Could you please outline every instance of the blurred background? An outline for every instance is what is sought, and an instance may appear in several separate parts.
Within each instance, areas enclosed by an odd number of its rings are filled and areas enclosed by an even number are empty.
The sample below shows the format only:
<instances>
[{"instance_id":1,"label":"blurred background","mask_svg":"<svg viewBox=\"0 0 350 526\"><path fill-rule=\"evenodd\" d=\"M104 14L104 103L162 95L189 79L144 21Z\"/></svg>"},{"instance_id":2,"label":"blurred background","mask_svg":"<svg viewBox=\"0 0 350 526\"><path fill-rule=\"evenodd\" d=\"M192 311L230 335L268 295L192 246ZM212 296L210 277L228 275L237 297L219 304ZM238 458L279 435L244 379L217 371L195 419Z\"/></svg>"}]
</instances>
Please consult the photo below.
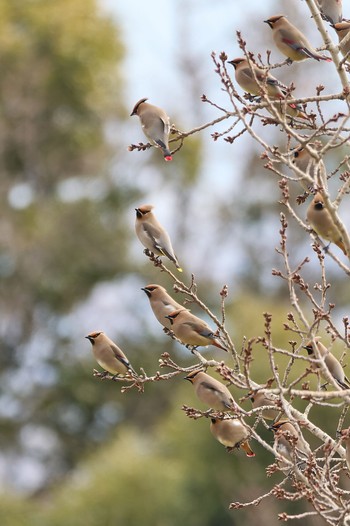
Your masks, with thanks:
<instances>
[{"instance_id":1,"label":"blurred background","mask_svg":"<svg viewBox=\"0 0 350 526\"><path fill-rule=\"evenodd\" d=\"M272 268L284 269L276 248L279 242L280 193L276 178L263 168L262 148L246 134L233 144L211 138L211 133L226 130L228 122L190 137L171 163L164 163L160 151L127 152L129 143L146 142L137 118L128 117L136 101L143 97L165 109L178 129L189 130L221 115L216 109L200 100L202 94L231 111L210 55L225 51L231 59L242 55L236 42L236 30L241 30L249 50L266 57L266 49L272 49L272 62L283 59L273 46L270 29L262 20L283 11L307 33L315 47L322 44L303 0L292 0L238 3L227 0L157 0L120 2L101 0L2 0L0 7L0 157L1 175L0 284L1 288L0 479L0 521L2 525L100 525L209 526L275 524L277 512L308 510L303 503L286 504L270 499L253 509L228 511L229 502L253 500L281 479L278 473L267 479L265 469L274 459L255 443L256 458L248 460L241 451L231 455L211 436L207 419L189 420L181 410L183 404L198 406L190 385L179 376L169 382L147 383L144 395L135 391L120 393L120 384L94 379L91 345L83 336L94 330L103 330L124 349L137 371L141 366L150 374L157 372L160 353L167 351L184 366L194 363L189 353L164 335L140 287L156 282L171 290L171 280L151 265L134 233L134 207L144 203L154 203L157 216L169 231L187 283L194 272L200 296L217 315L220 311L220 288L228 284L227 326L238 350L244 339L263 334L263 311L273 313L274 344L287 346L294 336L282 328L290 309L286 284L271 274ZM309 61L276 71L275 75L285 83L295 82L297 96L312 95L320 83L327 94L341 89L333 64ZM311 261L302 274L312 285L321 279L309 236L290 220L289 251L293 268L307 255ZM347 311L349 294L344 275L327 257L327 276L332 285L327 300L336 303L334 319L340 331ZM286 149L287 141L278 126L256 127L266 141ZM254 354L253 380L264 383L270 376L264 351ZM345 155L344 148L324 159L329 170L333 170ZM334 437L338 414L329 410L324 429ZM323 107L326 117L347 109L340 101ZM349 211L342 207L340 215L349 226ZM331 193L337 191L339 175L330 184ZM312 320L311 306L304 304L306 315ZM223 358L210 348L204 355ZM307 203L297 209L304 219ZM272 442L272 436L262 428L263 437ZM292 196L301 191L291 186ZM303 524L321 524L310 519Z\"/></svg>"}]
</instances>

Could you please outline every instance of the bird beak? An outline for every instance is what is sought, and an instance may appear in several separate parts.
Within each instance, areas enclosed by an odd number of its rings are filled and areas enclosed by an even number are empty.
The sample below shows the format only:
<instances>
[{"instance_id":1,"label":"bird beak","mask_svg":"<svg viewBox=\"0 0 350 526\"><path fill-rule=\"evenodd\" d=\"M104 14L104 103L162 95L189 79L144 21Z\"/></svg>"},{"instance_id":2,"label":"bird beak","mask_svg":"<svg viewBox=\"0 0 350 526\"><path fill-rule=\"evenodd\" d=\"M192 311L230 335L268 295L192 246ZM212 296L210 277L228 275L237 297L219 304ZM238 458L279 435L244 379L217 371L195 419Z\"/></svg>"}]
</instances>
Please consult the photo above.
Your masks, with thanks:
<instances>
[{"instance_id":1,"label":"bird beak","mask_svg":"<svg viewBox=\"0 0 350 526\"><path fill-rule=\"evenodd\" d=\"M143 290L149 298L150 296L151 298L151 294L150 291L146 288L141 288L141 290Z\"/></svg>"},{"instance_id":2,"label":"bird beak","mask_svg":"<svg viewBox=\"0 0 350 526\"><path fill-rule=\"evenodd\" d=\"M92 344L93 342L93 338L92 337L88 335L89 336L85 336L86 340L87 338Z\"/></svg>"},{"instance_id":3,"label":"bird beak","mask_svg":"<svg viewBox=\"0 0 350 526\"><path fill-rule=\"evenodd\" d=\"M174 320L173 319L170 315L166 315L165 318L169 319L169 320L172 326Z\"/></svg>"},{"instance_id":4,"label":"bird beak","mask_svg":"<svg viewBox=\"0 0 350 526\"><path fill-rule=\"evenodd\" d=\"M271 29L272 27L272 26L269 20L266 20L263 22L268 24Z\"/></svg>"},{"instance_id":5,"label":"bird beak","mask_svg":"<svg viewBox=\"0 0 350 526\"><path fill-rule=\"evenodd\" d=\"M140 218L142 217L142 214L139 208L135 208L136 214L137 217Z\"/></svg>"}]
</instances>

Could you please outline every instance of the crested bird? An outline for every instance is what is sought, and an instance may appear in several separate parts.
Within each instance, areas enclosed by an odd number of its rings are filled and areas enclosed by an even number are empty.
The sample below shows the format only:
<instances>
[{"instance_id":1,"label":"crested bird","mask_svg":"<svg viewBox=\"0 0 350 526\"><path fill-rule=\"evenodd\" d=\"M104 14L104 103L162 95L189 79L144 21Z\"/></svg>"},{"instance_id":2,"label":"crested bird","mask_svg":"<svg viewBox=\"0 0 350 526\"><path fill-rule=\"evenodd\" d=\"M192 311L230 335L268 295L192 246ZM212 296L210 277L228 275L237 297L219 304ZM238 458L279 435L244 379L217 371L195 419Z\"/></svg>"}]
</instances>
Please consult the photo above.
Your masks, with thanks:
<instances>
[{"instance_id":1,"label":"crested bird","mask_svg":"<svg viewBox=\"0 0 350 526\"><path fill-rule=\"evenodd\" d=\"M171 321L171 330L182 343L188 346L204 346L213 345L227 352L227 350L218 340L212 329L201 319L191 313L187 310L181 309L183 310L176 310L165 317Z\"/></svg>"},{"instance_id":2,"label":"crested bird","mask_svg":"<svg viewBox=\"0 0 350 526\"><path fill-rule=\"evenodd\" d=\"M182 309L186 310L184 306L176 302L167 292L165 288L159 285L155 284L150 284L140 289L145 292L148 298L153 312L159 323L165 327L170 328L171 326L171 322L166 316L172 312L176 310L180 310Z\"/></svg>"},{"instance_id":3,"label":"crested bird","mask_svg":"<svg viewBox=\"0 0 350 526\"><path fill-rule=\"evenodd\" d=\"M137 374L131 365L128 359L122 350L102 331L95 331L90 333L85 337L91 342L93 354L98 364L106 371L114 375L124 375L127 373Z\"/></svg>"},{"instance_id":4,"label":"crested bird","mask_svg":"<svg viewBox=\"0 0 350 526\"><path fill-rule=\"evenodd\" d=\"M319 236L328 241L334 243L342 250L345 255L347 254L341 233L335 223L329 211L325 205L324 198L320 192L317 191L307 210L307 219L312 228Z\"/></svg>"},{"instance_id":5,"label":"crested bird","mask_svg":"<svg viewBox=\"0 0 350 526\"><path fill-rule=\"evenodd\" d=\"M228 451L232 451L235 448L239 448L243 449L248 457L254 457L255 455L250 446L248 440L250 435L249 431L241 419L236 418L234 419L226 419L222 420L215 418L211 418L210 430L213 435L221 444L225 446Z\"/></svg>"},{"instance_id":6,"label":"crested bird","mask_svg":"<svg viewBox=\"0 0 350 526\"><path fill-rule=\"evenodd\" d=\"M144 134L153 145L161 149L163 153L165 161L172 161L172 156L169 147L170 119L164 110L156 106L147 103L148 98L141 98L135 105L131 113L131 116L136 115L139 117Z\"/></svg>"},{"instance_id":7,"label":"crested bird","mask_svg":"<svg viewBox=\"0 0 350 526\"><path fill-rule=\"evenodd\" d=\"M273 38L276 45L280 52L286 56L291 61L301 61L310 58L331 62L331 58L316 52L311 45L303 33L298 30L295 26L288 21L284 15L275 15L264 21L269 25L273 32Z\"/></svg>"},{"instance_id":8,"label":"crested bird","mask_svg":"<svg viewBox=\"0 0 350 526\"><path fill-rule=\"evenodd\" d=\"M155 206L145 204L147 205L142 205L135 209L136 213L135 230L138 237L144 247L156 255L162 257L164 256L174 263L179 272L183 272L178 262L177 257L174 252L169 235L157 219L152 211Z\"/></svg>"}]
</instances>

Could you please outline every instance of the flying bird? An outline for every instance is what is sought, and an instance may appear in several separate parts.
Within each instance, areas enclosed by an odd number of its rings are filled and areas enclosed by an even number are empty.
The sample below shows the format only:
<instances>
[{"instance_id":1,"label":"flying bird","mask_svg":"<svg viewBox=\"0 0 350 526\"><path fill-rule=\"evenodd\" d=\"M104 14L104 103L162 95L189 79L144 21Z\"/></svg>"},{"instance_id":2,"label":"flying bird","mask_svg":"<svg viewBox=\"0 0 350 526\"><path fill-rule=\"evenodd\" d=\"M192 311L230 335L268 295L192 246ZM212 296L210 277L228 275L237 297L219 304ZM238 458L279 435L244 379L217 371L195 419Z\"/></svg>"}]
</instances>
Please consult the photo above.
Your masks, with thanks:
<instances>
[{"instance_id":1,"label":"flying bird","mask_svg":"<svg viewBox=\"0 0 350 526\"><path fill-rule=\"evenodd\" d=\"M201 370L194 370L187 375L185 379L191 382L194 387L198 399L209 407L221 411L231 410L237 407L232 395L225 385L211 376Z\"/></svg>"},{"instance_id":2,"label":"flying bird","mask_svg":"<svg viewBox=\"0 0 350 526\"><path fill-rule=\"evenodd\" d=\"M248 457L254 457L255 454L250 447L248 440L250 435L248 428L243 423L242 419L228 419L220 420L216 418L211 418L210 430L213 435L221 444L225 446L228 451L231 451L235 448L239 448L243 449Z\"/></svg>"},{"instance_id":3,"label":"flying bird","mask_svg":"<svg viewBox=\"0 0 350 526\"><path fill-rule=\"evenodd\" d=\"M339 386L340 388L345 389L350 389L350 385L349 381L346 377L342 366L335 356L324 346L320 340L320 337L314 338L316 344L311 341L307 343L304 347L307 351L308 355L313 358L317 358L314 348L316 346L320 356L324 360L324 364L328 371L331 376ZM314 371L320 370L323 377L327 382L328 378L322 373L322 369L316 364L312 364L311 367Z\"/></svg>"},{"instance_id":4,"label":"flying bird","mask_svg":"<svg viewBox=\"0 0 350 526\"><path fill-rule=\"evenodd\" d=\"M174 263L177 269L182 273L182 270L173 249L169 235L164 228L159 222L152 211L154 207L153 205L143 205L135 209L136 213L135 231L139 239L146 249L147 249L156 255L161 257L164 256Z\"/></svg>"},{"instance_id":5,"label":"flying bird","mask_svg":"<svg viewBox=\"0 0 350 526\"><path fill-rule=\"evenodd\" d=\"M317 192L307 210L307 219L313 229L319 236L328 241L334 243L342 250L345 255L347 254L341 233L335 224L329 211L325 205L324 199L321 193Z\"/></svg>"},{"instance_id":6,"label":"flying bird","mask_svg":"<svg viewBox=\"0 0 350 526\"><path fill-rule=\"evenodd\" d=\"M164 110L156 106L147 103L148 98L143 98L136 103L131 113L131 116L136 115L139 117L144 134L153 145L161 149L163 153L165 161L172 161L172 156L169 147L170 119Z\"/></svg>"},{"instance_id":7,"label":"flying bird","mask_svg":"<svg viewBox=\"0 0 350 526\"><path fill-rule=\"evenodd\" d=\"M183 310L176 310L165 317L171 321L171 329L177 338L184 344L188 346L194 346L192 347L213 345L227 352L227 350L218 340L212 329L201 319L192 314L187 310L181 309Z\"/></svg>"},{"instance_id":8,"label":"flying bird","mask_svg":"<svg viewBox=\"0 0 350 526\"><path fill-rule=\"evenodd\" d=\"M94 331L87 335L86 337L91 343L94 356L98 364L106 371L114 375L125 375L127 373L132 373L137 375L123 351L102 331Z\"/></svg>"},{"instance_id":9,"label":"flying bird","mask_svg":"<svg viewBox=\"0 0 350 526\"><path fill-rule=\"evenodd\" d=\"M269 25L273 32L273 38L276 45L280 52L286 56L291 61L301 61L310 58L317 60L322 60L332 62L331 58L316 52L303 34L292 24L288 21L284 15L276 15L264 21Z\"/></svg>"},{"instance_id":10,"label":"flying bird","mask_svg":"<svg viewBox=\"0 0 350 526\"><path fill-rule=\"evenodd\" d=\"M148 298L153 312L159 323L165 327L170 328L171 326L171 322L166 316L176 310L180 310L182 309L186 310L185 307L175 301L167 292L165 288L159 285L155 284L151 284L141 289L145 292Z\"/></svg>"}]
</instances>

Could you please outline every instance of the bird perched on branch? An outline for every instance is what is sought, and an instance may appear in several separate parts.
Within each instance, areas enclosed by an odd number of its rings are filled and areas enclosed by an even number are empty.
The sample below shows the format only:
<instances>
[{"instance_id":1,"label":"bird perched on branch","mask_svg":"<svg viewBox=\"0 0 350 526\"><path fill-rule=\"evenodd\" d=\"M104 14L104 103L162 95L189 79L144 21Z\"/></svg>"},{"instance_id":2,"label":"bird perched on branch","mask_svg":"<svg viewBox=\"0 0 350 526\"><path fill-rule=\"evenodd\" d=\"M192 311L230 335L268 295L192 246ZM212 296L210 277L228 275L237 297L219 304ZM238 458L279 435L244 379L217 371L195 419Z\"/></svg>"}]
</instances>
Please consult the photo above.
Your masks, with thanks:
<instances>
[{"instance_id":1,"label":"bird perched on branch","mask_svg":"<svg viewBox=\"0 0 350 526\"><path fill-rule=\"evenodd\" d=\"M145 204L135 209L136 213L135 231L139 239L146 249L147 249L159 257L165 256L174 263L177 269L182 273L182 270L173 249L169 235L152 212L154 206Z\"/></svg>"},{"instance_id":2,"label":"bird perched on branch","mask_svg":"<svg viewBox=\"0 0 350 526\"><path fill-rule=\"evenodd\" d=\"M273 406L276 408L265 409L261 412L264 419L270 420L274 420L283 410L279 409L277 404L279 400L278 396L272 393L264 393L257 391L251 391L247 394L252 403L252 407L255 409L266 406Z\"/></svg>"},{"instance_id":3,"label":"bird perched on branch","mask_svg":"<svg viewBox=\"0 0 350 526\"><path fill-rule=\"evenodd\" d=\"M222 420L215 418L211 418L210 430L213 435L221 444L225 446L228 451L231 451L235 448L239 448L243 449L248 457L254 457L255 454L250 447L248 440L250 435L248 428L246 427L241 419L226 419Z\"/></svg>"},{"instance_id":4,"label":"bird perched on branch","mask_svg":"<svg viewBox=\"0 0 350 526\"><path fill-rule=\"evenodd\" d=\"M194 370L187 375L184 379L190 381L194 387L198 399L209 407L221 411L233 410L237 406L232 395L226 386L211 376L201 370Z\"/></svg>"},{"instance_id":5,"label":"bird perched on branch","mask_svg":"<svg viewBox=\"0 0 350 526\"><path fill-rule=\"evenodd\" d=\"M307 351L309 356L313 358L317 358L315 351L316 346L320 356L323 360L325 366L337 384L343 389L349 389L350 385L349 381L346 377L342 366L335 356L324 346L320 340L320 337L314 337L315 344L313 341L308 342L304 347ZM316 364L312 364L311 367L314 371L320 370L321 374L326 381L329 379L322 373L322 369Z\"/></svg>"},{"instance_id":6,"label":"bird perched on branch","mask_svg":"<svg viewBox=\"0 0 350 526\"><path fill-rule=\"evenodd\" d=\"M307 219L313 229L319 236L328 241L334 243L342 250L345 255L347 254L341 233L335 223L329 211L325 205L324 199L321 193L317 192L307 210Z\"/></svg>"},{"instance_id":7,"label":"bird perched on branch","mask_svg":"<svg viewBox=\"0 0 350 526\"><path fill-rule=\"evenodd\" d=\"M114 375L124 375L129 372L129 373L137 374L131 365L128 359L122 350L102 331L93 331L85 337L91 342L94 356L98 364L106 371Z\"/></svg>"},{"instance_id":8,"label":"bird perched on branch","mask_svg":"<svg viewBox=\"0 0 350 526\"><path fill-rule=\"evenodd\" d=\"M213 345L227 352L227 350L218 340L212 329L201 319L192 314L187 310L181 309L183 310L176 310L165 317L171 321L171 329L177 338L184 344L188 346L204 346Z\"/></svg>"},{"instance_id":9,"label":"bird perched on branch","mask_svg":"<svg viewBox=\"0 0 350 526\"><path fill-rule=\"evenodd\" d=\"M342 22L342 0L316 0L316 4L318 4L322 17L323 18L332 24L334 24Z\"/></svg>"},{"instance_id":10,"label":"bird perched on branch","mask_svg":"<svg viewBox=\"0 0 350 526\"><path fill-rule=\"evenodd\" d=\"M161 149L163 153L165 161L172 161L172 156L169 147L170 119L164 110L156 106L147 103L148 98L143 98L136 103L131 113L131 116L136 115L140 118L142 129L149 141L155 146Z\"/></svg>"},{"instance_id":11,"label":"bird perched on branch","mask_svg":"<svg viewBox=\"0 0 350 526\"><path fill-rule=\"evenodd\" d=\"M167 292L165 288L159 285L155 284L151 284L141 289L145 292L149 299L150 304L154 314L158 321L165 327L170 328L171 326L171 322L166 316L176 310L180 310L182 309L186 310L185 307L175 301Z\"/></svg>"},{"instance_id":12,"label":"bird perched on branch","mask_svg":"<svg viewBox=\"0 0 350 526\"><path fill-rule=\"evenodd\" d=\"M276 45L280 52L286 56L291 61L301 61L310 58L317 60L332 61L331 58L316 52L303 34L292 24L288 21L284 15L275 15L264 21L269 25L273 32L273 38Z\"/></svg>"},{"instance_id":13,"label":"bird perched on branch","mask_svg":"<svg viewBox=\"0 0 350 526\"><path fill-rule=\"evenodd\" d=\"M350 29L350 22L341 22L339 23L335 23L332 27L336 30L339 42L339 48L344 57L347 56L347 61L349 61L350 45L350 37L344 45L343 43L344 39L349 35Z\"/></svg>"},{"instance_id":14,"label":"bird perched on branch","mask_svg":"<svg viewBox=\"0 0 350 526\"><path fill-rule=\"evenodd\" d=\"M300 146L294 150L292 163L300 170L311 177L316 185L317 184L316 175L320 174L322 182L326 184L326 169L323 161L321 159L318 163L315 158L311 155L306 147ZM309 191L313 186L312 184L308 183L302 179L300 179L300 183L305 191ZM309 147L317 151L322 148L322 143L318 142L308 143Z\"/></svg>"},{"instance_id":15,"label":"bird perched on branch","mask_svg":"<svg viewBox=\"0 0 350 526\"><path fill-rule=\"evenodd\" d=\"M308 452L297 430L289 420L279 420L271 425L270 428L274 433L274 450L289 461L294 463L295 460L300 469L305 469L305 462L308 456ZM285 473L289 473L291 467L289 464L277 459L277 463L280 469Z\"/></svg>"},{"instance_id":16,"label":"bird perched on branch","mask_svg":"<svg viewBox=\"0 0 350 526\"><path fill-rule=\"evenodd\" d=\"M253 64L249 64L248 60L244 58L237 58L227 62L235 68L235 78L240 87L247 93L256 96L261 95L264 87L266 90L267 94L271 100L276 101L276 100L283 101L287 98L288 88L274 77L267 71ZM305 113L301 111L301 107L293 103L286 102L286 114L294 118L299 118L309 120L309 118ZM283 104L281 101L280 104L274 106L279 114L283 113ZM270 112L272 111L268 108L267 108Z\"/></svg>"}]
</instances>

